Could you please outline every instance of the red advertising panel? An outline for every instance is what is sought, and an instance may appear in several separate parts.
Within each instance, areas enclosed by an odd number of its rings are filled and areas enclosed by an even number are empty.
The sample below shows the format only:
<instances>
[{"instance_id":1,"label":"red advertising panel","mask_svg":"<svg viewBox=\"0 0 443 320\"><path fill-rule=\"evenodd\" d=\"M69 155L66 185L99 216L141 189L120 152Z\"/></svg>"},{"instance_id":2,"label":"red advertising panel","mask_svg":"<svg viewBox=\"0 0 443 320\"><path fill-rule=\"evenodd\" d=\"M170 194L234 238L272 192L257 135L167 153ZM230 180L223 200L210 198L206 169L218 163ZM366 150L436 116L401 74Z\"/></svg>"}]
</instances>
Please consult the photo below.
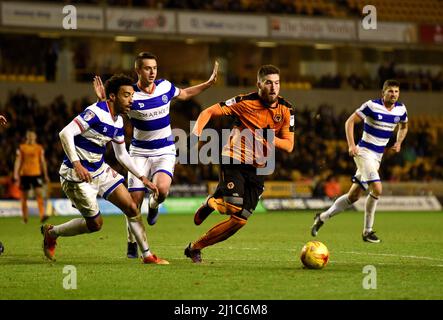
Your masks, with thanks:
<instances>
[{"instance_id":1,"label":"red advertising panel","mask_svg":"<svg viewBox=\"0 0 443 320\"><path fill-rule=\"evenodd\" d=\"M443 44L443 25L421 25L420 28L420 36L421 42L425 43L438 44Z\"/></svg>"}]
</instances>

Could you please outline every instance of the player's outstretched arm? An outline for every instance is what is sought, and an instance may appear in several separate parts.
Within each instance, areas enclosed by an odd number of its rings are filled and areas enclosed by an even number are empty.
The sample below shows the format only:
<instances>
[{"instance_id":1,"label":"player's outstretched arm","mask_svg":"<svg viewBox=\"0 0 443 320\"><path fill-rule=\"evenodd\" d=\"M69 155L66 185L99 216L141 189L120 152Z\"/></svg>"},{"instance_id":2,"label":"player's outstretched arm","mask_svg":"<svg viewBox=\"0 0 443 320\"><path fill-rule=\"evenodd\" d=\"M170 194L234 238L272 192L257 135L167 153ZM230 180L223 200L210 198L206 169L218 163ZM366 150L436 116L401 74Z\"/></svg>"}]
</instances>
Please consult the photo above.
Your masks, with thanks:
<instances>
[{"instance_id":1,"label":"player's outstretched arm","mask_svg":"<svg viewBox=\"0 0 443 320\"><path fill-rule=\"evenodd\" d=\"M14 163L13 179L18 183L16 184L20 184L20 177L19 173L22 164L21 153L19 149L17 149L16 153L16 157Z\"/></svg>"},{"instance_id":2,"label":"player's outstretched arm","mask_svg":"<svg viewBox=\"0 0 443 320\"><path fill-rule=\"evenodd\" d=\"M210 87L215 83L217 79L219 63L215 61L213 69L213 71L210 77L206 82L190 87L183 89L180 90L180 94L176 97L181 100L185 100L190 99L190 98L199 94Z\"/></svg>"},{"instance_id":3,"label":"player's outstretched arm","mask_svg":"<svg viewBox=\"0 0 443 320\"><path fill-rule=\"evenodd\" d=\"M41 164L44 177L45 183L49 183L50 181L47 168L47 164L44 152L43 148L40 157L40 162Z\"/></svg>"},{"instance_id":4,"label":"player's outstretched arm","mask_svg":"<svg viewBox=\"0 0 443 320\"><path fill-rule=\"evenodd\" d=\"M294 133L289 131L290 130L285 130L285 131L281 133L280 137L274 137L274 143L276 148L280 149L289 153L293 151L294 145Z\"/></svg>"},{"instance_id":5,"label":"player's outstretched arm","mask_svg":"<svg viewBox=\"0 0 443 320\"><path fill-rule=\"evenodd\" d=\"M2 115L0 115L0 125L6 125L7 121L7 119Z\"/></svg>"},{"instance_id":6,"label":"player's outstretched arm","mask_svg":"<svg viewBox=\"0 0 443 320\"><path fill-rule=\"evenodd\" d=\"M120 164L133 174L139 178L147 188L153 191L157 196L158 190L155 184L150 181L141 173L133 162L132 158L129 155L127 151L124 143L118 143L113 141L112 144L115 155Z\"/></svg>"},{"instance_id":7,"label":"player's outstretched arm","mask_svg":"<svg viewBox=\"0 0 443 320\"><path fill-rule=\"evenodd\" d=\"M198 136L199 138L204 128L210 120L211 118L215 117L219 117L223 115L223 112L219 104L212 105L214 106L209 107L202 111L199 115L192 131L192 134Z\"/></svg>"},{"instance_id":8,"label":"player's outstretched arm","mask_svg":"<svg viewBox=\"0 0 443 320\"><path fill-rule=\"evenodd\" d=\"M280 149L289 153L293 151L294 145L294 131L293 126L294 126L293 122L291 127L291 116L289 112L288 115L289 116L285 116L282 128L274 138L274 144L276 148Z\"/></svg>"},{"instance_id":9,"label":"player's outstretched arm","mask_svg":"<svg viewBox=\"0 0 443 320\"><path fill-rule=\"evenodd\" d=\"M73 119L67 126L65 126L59 134L62 146L66 155L72 164L75 171L77 175L81 181L91 182L92 178L88 170L82 165L75 149L74 136L78 135L82 132L79 126Z\"/></svg>"},{"instance_id":10,"label":"player's outstretched arm","mask_svg":"<svg viewBox=\"0 0 443 320\"><path fill-rule=\"evenodd\" d=\"M96 95L99 101L103 101L106 100L106 95L104 86L100 77L101 76L94 76L93 83L93 87Z\"/></svg>"},{"instance_id":11,"label":"player's outstretched arm","mask_svg":"<svg viewBox=\"0 0 443 320\"><path fill-rule=\"evenodd\" d=\"M395 152L400 152L401 148L401 145L407 134L408 130L408 124L406 123L400 123L399 126L400 126L398 131L397 134L396 142L394 144L392 148Z\"/></svg>"},{"instance_id":12,"label":"player's outstretched arm","mask_svg":"<svg viewBox=\"0 0 443 320\"><path fill-rule=\"evenodd\" d=\"M355 124L361 122L362 120L358 115L357 113L353 113L347 120L345 123L345 130L348 146L348 151L350 156L353 157L357 155L358 155L358 148L355 144L354 133L354 128Z\"/></svg>"}]
</instances>

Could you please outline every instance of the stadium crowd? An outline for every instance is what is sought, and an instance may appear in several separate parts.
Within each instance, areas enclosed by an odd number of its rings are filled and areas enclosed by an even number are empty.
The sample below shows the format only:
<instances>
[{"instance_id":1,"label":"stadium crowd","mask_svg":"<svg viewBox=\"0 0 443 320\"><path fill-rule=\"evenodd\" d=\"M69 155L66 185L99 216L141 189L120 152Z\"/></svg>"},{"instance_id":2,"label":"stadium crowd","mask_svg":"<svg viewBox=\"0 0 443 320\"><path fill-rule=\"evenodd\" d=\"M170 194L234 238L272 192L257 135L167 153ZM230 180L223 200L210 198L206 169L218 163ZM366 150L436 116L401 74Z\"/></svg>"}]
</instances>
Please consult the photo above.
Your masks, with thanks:
<instances>
[{"instance_id":1,"label":"stadium crowd","mask_svg":"<svg viewBox=\"0 0 443 320\"><path fill-rule=\"evenodd\" d=\"M369 70L364 70L358 73L354 72L347 74L338 73L334 74L328 73L317 75L310 74L296 75L287 68L281 68L287 80L283 86L288 86L292 83L301 83L308 84L306 88L373 90L378 90L386 79L396 79L401 83L402 91L431 92L443 92L443 68L433 67L431 72L429 66L411 69L406 69L401 65L380 62L376 71L370 74ZM0 43L5 47L16 48L12 50L0 50L0 81L12 82L16 81L27 82L52 82L60 80L57 73L60 62L60 47L64 45L57 41L31 36L26 36L24 41L15 37L5 36L0 36ZM72 77L78 82L88 82L96 74L100 74L106 78L117 72L123 71L130 74L133 70L126 70L118 64L111 64L108 58L94 61L90 59L92 54L88 40L78 40L72 41ZM199 73L191 74L183 69L168 69L164 67L163 72L167 73L169 78L177 84L188 85L190 80L196 80L205 77ZM240 69L234 68L226 74L225 85L230 86L255 86L253 78L245 76ZM18 56L13 52L24 52ZM244 63L240 61L232 63Z\"/></svg>"},{"instance_id":2,"label":"stadium crowd","mask_svg":"<svg viewBox=\"0 0 443 320\"><path fill-rule=\"evenodd\" d=\"M437 66L439 61L432 63L427 60L437 60L431 55L426 55L421 51L413 52L414 58L408 57L397 65L382 62L387 57L379 59L378 73L373 69L367 68L358 72L314 74L294 75L291 69L282 66L281 69L287 80L306 89L314 88L337 89L351 88L358 90L378 90L385 79L396 79L401 82L402 91L443 91L443 68ZM82 0L78 1L64 0L65 4L84 4L141 8L150 9L199 10L216 12L285 13L283 14L313 15L339 17L330 12L344 12L346 17L354 17L361 14L356 9L356 1L344 0L331 1L321 0L312 1L296 0L263 1L259 0L156 0ZM16 36L4 34L0 36L2 48L15 48L11 50L0 50L0 81L44 81L49 82L58 80L61 60L61 52L67 44L61 40L29 35ZM72 73L67 76L79 82L89 82L94 74L111 75L125 68L110 56L103 57L98 61L90 58L101 53L93 50L92 39L79 37L68 40L72 57ZM226 86L254 86L253 78L245 76L243 71L236 68L229 68L229 72L226 76ZM163 66L163 72L168 72L168 78L179 84L184 79L198 80L199 74L188 75L184 70L167 70ZM434 0L423 1L423 7L430 6L424 2L436 5ZM217 51L218 49L208 44L205 49ZM399 52L393 52L390 59L399 54L403 55L399 48ZM428 61L428 65L417 66L423 61ZM235 65L243 62L239 60L230 64ZM393 6L389 9L393 12L397 9ZM273 62L277 65L281 65L278 60ZM121 48L117 45L112 50ZM269 54L262 50L262 55ZM440 10L443 8L439 0ZM22 52L18 56L15 52ZM404 6L410 5L408 1Z\"/></svg>"},{"instance_id":3,"label":"stadium crowd","mask_svg":"<svg viewBox=\"0 0 443 320\"><path fill-rule=\"evenodd\" d=\"M79 0L75 1L71 0L62 1L67 4L81 4L104 5L126 7L157 9L193 10L217 12L259 13L263 14L272 13L280 13L313 16L323 16L336 18L353 17L361 17L363 6L367 5L367 1L357 0L337 0L333 1L323 0L276 0L272 1L252 0ZM413 0L402 1L402 6L394 5L392 0L379 0L373 5L377 5L377 14L382 20L393 21L409 21L421 23L441 23L443 8L441 0L424 0L420 1L420 6L417 7L417 1ZM57 0L49 0L47 1L61 2Z\"/></svg>"},{"instance_id":4,"label":"stadium crowd","mask_svg":"<svg viewBox=\"0 0 443 320\"><path fill-rule=\"evenodd\" d=\"M338 176L352 176L356 168L348 155L344 127L344 123L349 115L346 111L337 112L332 105L320 105L316 110L303 106L296 107L296 135L294 151L289 154L277 152L275 173L268 178L274 180L311 181L314 193L319 192L317 184L333 184ZM9 121L0 136L2 155L0 159L0 177L11 177L17 147L24 137L26 129L34 127L38 136L38 142L44 145L50 179L53 183L59 181L58 170L64 155L58 135L63 126L92 102L84 98L68 104L62 95L57 96L50 105L41 105L34 96L27 96L18 88L16 92L10 92L7 101L0 105L0 114L4 114ZM443 128L437 127L430 117L417 121L411 116L410 131L401 152L397 154L386 152L380 172L384 181L430 181L434 179L443 180L443 153L438 143L439 135L443 134ZM218 172L215 165L197 165L177 164L174 179L174 184L186 183L197 184L210 180L217 180ZM202 107L196 101L176 102L171 109L172 128L180 128L189 133L189 121L195 120ZM225 118L217 122L210 123L208 126L219 130L230 126L230 118ZM121 173L125 173L108 149L107 156L109 163L117 167ZM131 142L129 133L127 143Z\"/></svg>"},{"instance_id":5,"label":"stadium crowd","mask_svg":"<svg viewBox=\"0 0 443 320\"><path fill-rule=\"evenodd\" d=\"M420 69L416 71L407 71L401 68L397 68L392 72L392 76L383 75L377 79L396 79L401 83L402 91L443 91L443 70L433 75L427 70ZM315 88L337 89L350 88L358 90L378 89L378 81L367 76L366 76L353 73L346 77L339 74L333 75L329 74L321 76L318 80L314 81L313 86Z\"/></svg>"}]
</instances>

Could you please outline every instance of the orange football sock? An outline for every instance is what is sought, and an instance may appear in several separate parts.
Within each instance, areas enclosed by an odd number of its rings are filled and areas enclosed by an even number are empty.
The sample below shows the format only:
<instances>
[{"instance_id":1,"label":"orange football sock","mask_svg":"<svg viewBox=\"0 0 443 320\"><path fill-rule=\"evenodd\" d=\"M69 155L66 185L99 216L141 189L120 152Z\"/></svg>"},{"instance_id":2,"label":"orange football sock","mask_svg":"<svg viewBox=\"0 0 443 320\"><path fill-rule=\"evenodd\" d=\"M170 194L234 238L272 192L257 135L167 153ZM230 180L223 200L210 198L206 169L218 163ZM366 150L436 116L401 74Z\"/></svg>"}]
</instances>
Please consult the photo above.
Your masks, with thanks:
<instances>
[{"instance_id":1,"label":"orange football sock","mask_svg":"<svg viewBox=\"0 0 443 320\"><path fill-rule=\"evenodd\" d=\"M41 196L37 196L36 198L38 206L39 213L40 219L43 219L44 215L44 204L43 197Z\"/></svg>"},{"instance_id":2,"label":"orange football sock","mask_svg":"<svg viewBox=\"0 0 443 320\"><path fill-rule=\"evenodd\" d=\"M27 197L26 199L24 195L23 194L21 198L22 216L23 220L26 224L28 221L28 214Z\"/></svg>"},{"instance_id":3,"label":"orange football sock","mask_svg":"<svg viewBox=\"0 0 443 320\"><path fill-rule=\"evenodd\" d=\"M228 219L223 221L217 224L204 234L202 237L192 244L192 249L202 249L206 247L223 241L227 239L237 232L241 228L246 224L247 220L233 215Z\"/></svg>"}]
</instances>

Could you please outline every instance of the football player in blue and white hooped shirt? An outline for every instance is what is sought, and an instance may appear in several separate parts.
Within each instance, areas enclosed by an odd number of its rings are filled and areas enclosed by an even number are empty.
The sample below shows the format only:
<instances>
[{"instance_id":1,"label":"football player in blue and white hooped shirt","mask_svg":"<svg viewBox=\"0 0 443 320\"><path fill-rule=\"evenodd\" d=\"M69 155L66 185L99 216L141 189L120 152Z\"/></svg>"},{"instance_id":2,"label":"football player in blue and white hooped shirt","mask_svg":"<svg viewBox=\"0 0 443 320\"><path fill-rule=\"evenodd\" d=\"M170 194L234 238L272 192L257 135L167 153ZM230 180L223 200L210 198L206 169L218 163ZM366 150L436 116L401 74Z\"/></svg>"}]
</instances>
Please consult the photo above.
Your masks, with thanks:
<instances>
[{"instance_id":1,"label":"football player in blue and white hooped shirt","mask_svg":"<svg viewBox=\"0 0 443 320\"><path fill-rule=\"evenodd\" d=\"M158 189L158 195L150 194L149 199L148 224L152 225L156 223L158 216L158 207L160 203L164 202L169 192L174 170L176 158L175 142L171 131L169 111L170 105L172 99L186 100L201 93L216 82L219 62L215 62L212 74L206 82L184 89L179 89L167 80L163 79L156 80L157 74L157 57L149 52L140 52L135 60L135 70L138 76L138 80L134 87L134 102L128 115L133 127L133 137L130 147L129 152L136 165L145 175L151 179ZM128 189L137 205L140 209L145 195L148 189L129 171L128 176ZM137 258L137 246L128 227L128 247L127 258ZM102 100L103 90L95 84L94 88L98 98Z\"/></svg>"},{"instance_id":2,"label":"football player in blue and white hooped shirt","mask_svg":"<svg viewBox=\"0 0 443 320\"><path fill-rule=\"evenodd\" d=\"M352 178L353 183L348 193L336 199L332 206L326 211L316 215L311 231L312 236L316 236L319 228L323 225L326 220L348 208L361 197L364 191L369 190L365 205L365 212L364 227L362 236L364 241L375 243L381 242L373 229L376 206L382 191L382 185L378 171L387 144L397 126L399 126L395 142L391 149L395 152L400 152L401 145L405 138L408 130L408 119L405 104L398 102L400 91L400 83L395 80L386 80L383 86L381 99L370 100L366 102L348 118L345 125L347 141L349 149L349 155L354 158L357 168L356 174ZM354 138L354 124L364 122L362 138L356 146Z\"/></svg>"},{"instance_id":3,"label":"football player in blue and white hooped shirt","mask_svg":"<svg viewBox=\"0 0 443 320\"><path fill-rule=\"evenodd\" d=\"M105 84L107 100L95 103L88 107L60 132L59 136L65 153L65 157L59 171L62 189L82 215L84 218L77 218L56 226L45 224L41 229L44 239L43 249L46 257L53 260L55 252L56 238L60 236L72 236L99 231L102 226L103 222L97 201L98 194L121 209L128 219L129 226L142 252L142 263L169 264L166 260L161 259L152 254L149 248L140 212L125 186L123 177L104 162L104 156L107 143L111 141L117 160L148 188L154 192L158 192L156 187L134 163L126 150L123 129L123 120L120 114L129 112L133 97L132 79L123 75L114 75Z\"/></svg>"}]
</instances>

